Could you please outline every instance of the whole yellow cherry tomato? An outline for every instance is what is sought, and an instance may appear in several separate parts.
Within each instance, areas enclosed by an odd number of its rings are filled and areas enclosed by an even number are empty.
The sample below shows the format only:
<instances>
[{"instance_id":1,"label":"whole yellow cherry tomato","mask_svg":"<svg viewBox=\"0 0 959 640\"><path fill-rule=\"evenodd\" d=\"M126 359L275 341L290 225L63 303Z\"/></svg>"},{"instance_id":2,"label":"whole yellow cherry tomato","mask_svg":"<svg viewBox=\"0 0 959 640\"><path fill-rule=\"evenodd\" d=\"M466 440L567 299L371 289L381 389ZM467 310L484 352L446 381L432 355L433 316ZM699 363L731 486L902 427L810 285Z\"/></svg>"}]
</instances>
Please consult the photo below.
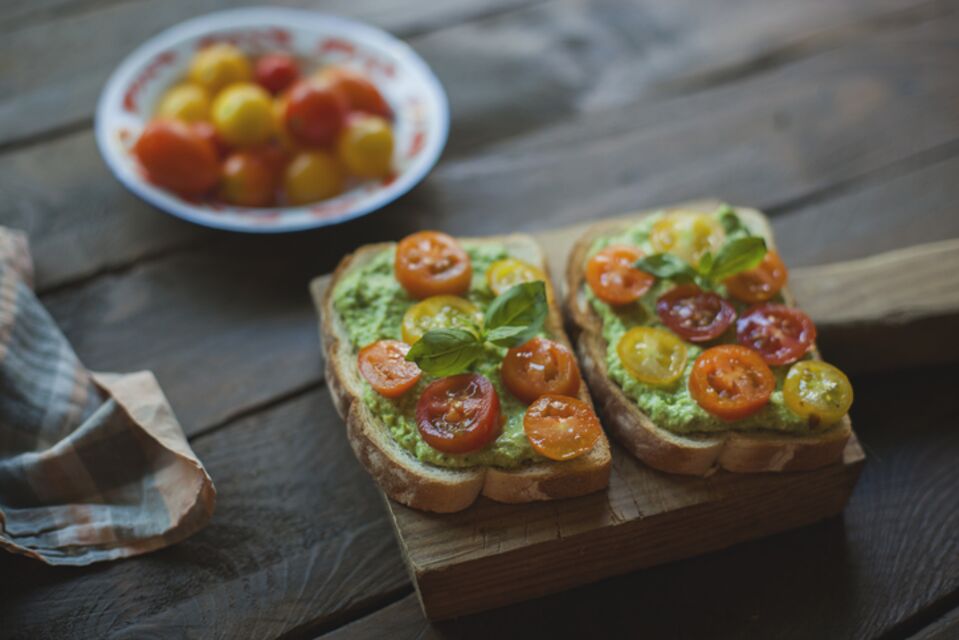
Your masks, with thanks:
<instances>
[{"instance_id":1,"label":"whole yellow cherry tomato","mask_svg":"<svg viewBox=\"0 0 959 640\"><path fill-rule=\"evenodd\" d=\"M342 169L334 157L326 152L314 150L297 153L287 166L284 175L284 188L287 200L294 205L310 203L335 196L342 192L344 179Z\"/></svg>"},{"instance_id":2,"label":"whole yellow cherry tomato","mask_svg":"<svg viewBox=\"0 0 959 640\"><path fill-rule=\"evenodd\" d=\"M266 142L274 132L273 107L271 96L263 88L251 83L238 83L230 86L219 93L213 103L212 116L215 127L222 138L229 144L240 147L256 145Z\"/></svg>"},{"instance_id":3,"label":"whole yellow cherry tomato","mask_svg":"<svg viewBox=\"0 0 959 640\"><path fill-rule=\"evenodd\" d=\"M650 327L636 327L626 332L617 344L617 352L627 372L639 381L654 385L667 385L678 379L684 372L687 361L687 349L683 341L674 334L666 330Z\"/></svg>"},{"instance_id":4,"label":"whole yellow cherry tomato","mask_svg":"<svg viewBox=\"0 0 959 640\"><path fill-rule=\"evenodd\" d=\"M671 253L681 258L694 267L706 252L711 252L714 256L722 246L725 236L723 227L717 219L707 214L691 211L677 210L669 213L652 225L649 241L656 253Z\"/></svg>"},{"instance_id":5,"label":"whole yellow cherry tomato","mask_svg":"<svg viewBox=\"0 0 959 640\"><path fill-rule=\"evenodd\" d=\"M466 328L478 326L482 323L482 314L476 306L462 297L450 295L439 295L427 298L409 308L404 315L402 322L402 335L404 342L411 345L417 341L429 330L441 328Z\"/></svg>"},{"instance_id":6,"label":"whole yellow cherry tomato","mask_svg":"<svg viewBox=\"0 0 959 640\"><path fill-rule=\"evenodd\" d=\"M847 376L835 366L816 360L806 360L795 363L790 369L783 384L783 398L786 405L792 412L803 418L807 419L812 426L827 425L834 423L843 417L848 411L853 401L853 390Z\"/></svg>"},{"instance_id":7,"label":"whole yellow cherry tomato","mask_svg":"<svg viewBox=\"0 0 959 640\"><path fill-rule=\"evenodd\" d=\"M198 85L190 83L185 83L173 87L166 92L160 102L156 114L157 118L178 120L190 123L204 121L209 118L210 106L209 97L205 89Z\"/></svg>"},{"instance_id":8,"label":"whole yellow cherry tomato","mask_svg":"<svg viewBox=\"0 0 959 640\"><path fill-rule=\"evenodd\" d=\"M494 261L487 270L486 275L489 288L496 295L500 295L517 284L538 281L546 281L545 275L539 268L514 258L508 258Z\"/></svg>"},{"instance_id":9,"label":"whole yellow cherry tomato","mask_svg":"<svg viewBox=\"0 0 959 640\"><path fill-rule=\"evenodd\" d=\"M230 84L249 81L252 77L251 65L247 57L236 47L227 43L218 43L204 48L197 52L192 61L189 71L188 76L191 81L205 88L212 96Z\"/></svg>"},{"instance_id":10,"label":"whole yellow cherry tomato","mask_svg":"<svg viewBox=\"0 0 959 640\"><path fill-rule=\"evenodd\" d=\"M394 141L391 125L381 117L358 113L354 113L349 117L345 126L338 139L338 151L340 159L346 168L355 175L366 178L380 178L388 176L391 170Z\"/></svg>"}]
</instances>

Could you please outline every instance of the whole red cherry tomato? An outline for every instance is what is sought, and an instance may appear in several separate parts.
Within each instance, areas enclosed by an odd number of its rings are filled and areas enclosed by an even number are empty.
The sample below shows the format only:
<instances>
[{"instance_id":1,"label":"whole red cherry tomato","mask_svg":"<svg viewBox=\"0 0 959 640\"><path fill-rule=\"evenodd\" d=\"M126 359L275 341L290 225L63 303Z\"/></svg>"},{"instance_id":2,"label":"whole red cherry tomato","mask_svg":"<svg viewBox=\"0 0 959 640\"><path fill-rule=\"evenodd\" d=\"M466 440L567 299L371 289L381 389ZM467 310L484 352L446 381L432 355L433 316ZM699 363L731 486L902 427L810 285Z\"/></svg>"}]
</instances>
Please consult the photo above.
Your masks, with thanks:
<instances>
[{"instance_id":1,"label":"whole red cherry tomato","mask_svg":"<svg viewBox=\"0 0 959 640\"><path fill-rule=\"evenodd\" d=\"M255 66L254 74L256 82L275 95L285 90L299 78L300 72L296 59L288 54L278 53L264 55L258 59Z\"/></svg>"},{"instance_id":2,"label":"whole red cherry tomato","mask_svg":"<svg viewBox=\"0 0 959 640\"><path fill-rule=\"evenodd\" d=\"M262 158L251 152L240 151L230 155L223 164L220 191L221 195L225 201L236 205L248 207L260 207L272 204L277 186L277 175L273 170Z\"/></svg>"},{"instance_id":3,"label":"whole red cherry tomato","mask_svg":"<svg viewBox=\"0 0 959 640\"><path fill-rule=\"evenodd\" d=\"M376 86L369 80L358 72L342 67L327 67L320 71L316 77L331 82L335 89L343 94L347 99L349 110L354 111L359 111L379 116L388 120L392 118L392 110Z\"/></svg>"},{"instance_id":4,"label":"whole red cherry tomato","mask_svg":"<svg viewBox=\"0 0 959 640\"><path fill-rule=\"evenodd\" d=\"M212 145L187 124L176 121L157 120L148 124L134 146L133 152L145 170L150 181L159 186L188 197L201 195L211 190L219 181L220 169L216 152Z\"/></svg>"},{"instance_id":5,"label":"whole red cherry tomato","mask_svg":"<svg viewBox=\"0 0 959 640\"><path fill-rule=\"evenodd\" d=\"M348 110L346 100L340 92L334 89L331 83L312 79L299 81L292 86L285 98L286 107L284 117L286 129L295 140L307 145L328 146L333 144L344 125Z\"/></svg>"}]
</instances>

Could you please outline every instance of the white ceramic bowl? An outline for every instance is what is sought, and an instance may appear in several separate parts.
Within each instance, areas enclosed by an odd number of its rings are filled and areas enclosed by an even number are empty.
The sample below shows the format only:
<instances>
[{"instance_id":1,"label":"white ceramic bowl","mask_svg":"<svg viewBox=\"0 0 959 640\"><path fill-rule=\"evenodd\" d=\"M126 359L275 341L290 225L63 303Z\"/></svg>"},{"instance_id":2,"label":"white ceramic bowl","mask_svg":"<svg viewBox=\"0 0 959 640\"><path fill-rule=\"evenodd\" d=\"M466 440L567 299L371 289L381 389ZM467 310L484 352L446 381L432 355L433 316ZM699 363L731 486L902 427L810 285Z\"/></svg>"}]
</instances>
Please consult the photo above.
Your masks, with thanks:
<instances>
[{"instance_id":1,"label":"white ceramic bowl","mask_svg":"<svg viewBox=\"0 0 959 640\"><path fill-rule=\"evenodd\" d=\"M111 171L127 188L159 209L200 225L243 232L268 233L296 231L335 224L370 213L403 195L422 179L438 160L447 138L449 124L448 103L441 85L427 65L409 46L384 31L354 21L317 12L274 8L256 8L218 12L183 22L151 38L129 55L109 78L98 102L95 130L98 147ZM131 149L164 91L184 76L195 50L213 41L230 41L252 55L276 51L285 51L319 66L334 63L362 71L377 85L394 111L395 175L387 180L362 182L338 197L304 206L245 208L213 203L188 201L145 180Z\"/></svg>"}]
</instances>

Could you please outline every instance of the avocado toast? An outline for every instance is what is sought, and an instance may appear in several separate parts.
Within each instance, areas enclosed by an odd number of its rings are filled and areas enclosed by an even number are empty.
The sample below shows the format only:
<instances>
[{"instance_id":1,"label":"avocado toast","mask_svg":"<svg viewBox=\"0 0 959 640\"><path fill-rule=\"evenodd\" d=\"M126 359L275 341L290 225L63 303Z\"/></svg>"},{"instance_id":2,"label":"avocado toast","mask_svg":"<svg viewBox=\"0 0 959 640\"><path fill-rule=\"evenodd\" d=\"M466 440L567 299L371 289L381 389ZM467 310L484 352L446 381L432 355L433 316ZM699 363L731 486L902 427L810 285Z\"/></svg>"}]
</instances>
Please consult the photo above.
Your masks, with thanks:
<instances>
[{"instance_id":1,"label":"avocado toast","mask_svg":"<svg viewBox=\"0 0 959 640\"><path fill-rule=\"evenodd\" d=\"M573 324L581 367L604 418L604 425L630 452L654 468L673 473L707 475L720 468L737 472L791 471L817 468L838 461L852 430L847 411L853 394L843 373L821 361L814 345L815 327L798 309L784 285L787 271L775 253L771 231L765 217L755 210L698 204L674 210L645 213L592 226L574 245L567 264L567 309ZM618 253L623 263L653 272L620 271L622 279L602 280L610 273L597 271L600 258ZM708 277L710 269L722 271L720 257L726 257L727 274L748 261L750 269L714 281ZM741 288L742 282L764 283L767 289L755 297ZM622 297L624 284L634 287L631 295ZM619 289L603 290L604 282L619 285ZM735 379L731 362L743 376ZM761 251L751 257L745 247Z\"/></svg>"},{"instance_id":2,"label":"avocado toast","mask_svg":"<svg viewBox=\"0 0 959 640\"><path fill-rule=\"evenodd\" d=\"M607 486L611 461L609 446L597 422L589 421L588 438L565 450L543 449L527 419L533 405L515 395L502 377L503 361L539 340L576 367L562 325L561 316L544 281L536 291L533 280L547 273L542 252L530 236L518 235L456 240L433 232L421 232L399 242L368 245L345 257L335 272L321 302L321 335L326 355L326 380L356 456L391 499L412 507L437 512L454 512L468 507L479 495L511 503L579 496ZM474 417L467 427L448 428L449 403L440 418L428 412L437 400L467 388L449 385L471 375L470 389L494 401L497 417L492 421ZM385 387L363 360L376 345L386 345L409 357L394 355L396 368L401 364L423 366L413 382ZM591 399L575 368L575 386L567 374L568 402L592 414ZM527 327L522 312L512 313L524 299L538 292L542 316ZM446 242L453 258L434 255L424 283L422 254ZM467 340L446 350L426 349L435 339ZM458 285L446 277L464 257L468 270L464 280L457 271ZM502 281L493 291L494 277L506 268L505 290ZM412 251L414 261L399 260ZM487 429L484 436L476 425L482 423ZM432 391L447 383L439 396ZM443 271L444 282L432 276ZM460 346L451 360L445 356Z\"/></svg>"}]
</instances>

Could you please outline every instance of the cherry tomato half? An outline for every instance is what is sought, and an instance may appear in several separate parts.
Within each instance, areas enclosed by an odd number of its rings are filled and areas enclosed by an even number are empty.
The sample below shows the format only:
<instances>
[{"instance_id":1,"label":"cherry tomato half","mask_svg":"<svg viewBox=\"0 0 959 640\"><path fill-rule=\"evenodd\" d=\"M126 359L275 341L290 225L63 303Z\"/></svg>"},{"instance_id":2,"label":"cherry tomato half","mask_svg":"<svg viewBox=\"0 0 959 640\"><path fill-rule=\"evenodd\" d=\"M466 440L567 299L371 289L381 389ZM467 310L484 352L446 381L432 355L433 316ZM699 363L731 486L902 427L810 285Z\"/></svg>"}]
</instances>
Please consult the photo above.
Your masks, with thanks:
<instances>
[{"instance_id":1,"label":"cherry tomato half","mask_svg":"<svg viewBox=\"0 0 959 640\"><path fill-rule=\"evenodd\" d=\"M432 231L422 231L410 235L401 240L397 247L395 259L395 277L411 296L417 299L422 299L429 296L447 294L456 295L465 293L469 288L472 275L472 268L470 258L455 239L444 233Z\"/></svg>"},{"instance_id":2,"label":"cherry tomato half","mask_svg":"<svg viewBox=\"0 0 959 640\"><path fill-rule=\"evenodd\" d=\"M501 376L504 383L511 393L524 402L530 403L547 393L573 397L579 392L581 377L574 355L566 346L554 341L539 337L535 337L525 343L509 349L501 365Z\"/></svg>"},{"instance_id":3,"label":"cherry tomato half","mask_svg":"<svg viewBox=\"0 0 959 640\"><path fill-rule=\"evenodd\" d=\"M240 151L230 155L223 163L220 190L220 195L226 202L240 206L249 207L260 207L270 205L273 201L277 184L275 171L259 156L251 152Z\"/></svg>"},{"instance_id":4,"label":"cherry tomato half","mask_svg":"<svg viewBox=\"0 0 959 640\"><path fill-rule=\"evenodd\" d=\"M659 386L670 384L679 378L684 372L687 361L687 347L676 335L661 329L646 326L632 328L623 335L617 345L617 352L628 373L641 382Z\"/></svg>"},{"instance_id":5,"label":"cherry tomato half","mask_svg":"<svg viewBox=\"0 0 959 640\"><path fill-rule=\"evenodd\" d=\"M853 402L853 389L846 375L834 366L817 360L806 360L795 363L790 369L783 384L783 395L786 406L794 413L808 420L811 426L834 424L847 413Z\"/></svg>"},{"instance_id":6,"label":"cherry tomato half","mask_svg":"<svg viewBox=\"0 0 959 640\"><path fill-rule=\"evenodd\" d=\"M704 291L692 284L678 286L664 294L657 300L656 309L661 320L667 327L684 339L694 342L705 342L716 338L726 331L736 317L736 311L730 303L715 293Z\"/></svg>"},{"instance_id":7,"label":"cherry tomato half","mask_svg":"<svg viewBox=\"0 0 959 640\"><path fill-rule=\"evenodd\" d=\"M788 270L778 254L773 250L768 250L759 265L752 269L737 274L727 279L724 283L730 295L741 301L749 303L758 303L768 301L780 291L787 282Z\"/></svg>"},{"instance_id":8,"label":"cherry tomato half","mask_svg":"<svg viewBox=\"0 0 959 640\"><path fill-rule=\"evenodd\" d=\"M411 346L397 340L379 340L363 348L358 355L358 368L360 372L377 393L389 398L397 398L416 385L422 374L417 364L404 360Z\"/></svg>"},{"instance_id":9,"label":"cherry tomato half","mask_svg":"<svg viewBox=\"0 0 959 640\"><path fill-rule=\"evenodd\" d=\"M306 145L327 146L333 145L343 127L347 114L347 103L342 94L335 90L331 83L308 79L299 81L293 85L285 96L285 109L284 118L286 129L294 140Z\"/></svg>"},{"instance_id":10,"label":"cherry tomato half","mask_svg":"<svg viewBox=\"0 0 959 640\"><path fill-rule=\"evenodd\" d=\"M725 237L725 232L720 222L710 215L693 211L677 210L669 213L652 225L649 241L655 251L661 253L668 252L681 258L690 264L695 266L706 252L712 252L713 256L721 247Z\"/></svg>"},{"instance_id":11,"label":"cherry tomato half","mask_svg":"<svg viewBox=\"0 0 959 640\"><path fill-rule=\"evenodd\" d=\"M427 298L410 307L406 312L402 320L402 336L404 341L411 345L417 341L429 330L440 328L463 328L478 327L482 325L483 315L477 307L463 297L449 295L440 295Z\"/></svg>"},{"instance_id":12,"label":"cherry tomato half","mask_svg":"<svg viewBox=\"0 0 959 640\"><path fill-rule=\"evenodd\" d=\"M612 245L602 250L589 259L586 269L586 279L595 295L605 302L612 305L624 305L636 301L651 288L655 281L654 277L634 267L635 262L641 257L641 253L635 248L623 245Z\"/></svg>"},{"instance_id":13,"label":"cherry tomato half","mask_svg":"<svg viewBox=\"0 0 959 640\"><path fill-rule=\"evenodd\" d=\"M325 67L314 77L330 82L336 90L345 97L350 111L360 111L378 116L388 120L392 118L392 110L375 85L361 74L343 67Z\"/></svg>"},{"instance_id":14,"label":"cherry tomato half","mask_svg":"<svg viewBox=\"0 0 959 640\"><path fill-rule=\"evenodd\" d=\"M749 308L737 321L737 341L742 345L756 350L769 365L784 365L797 361L812 347L816 337L816 329L811 319L802 311L785 305L771 304L764 304Z\"/></svg>"},{"instance_id":15,"label":"cherry tomato half","mask_svg":"<svg viewBox=\"0 0 959 640\"><path fill-rule=\"evenodd\" d=\"M471 452L482 448L497 438L501 431L500 401L492 383L482 375L474 373L466 373L436 380L425 388L416 406L416 420L419 433L430 446L445 453L460 454Z\"/></svg>"},{"instance_id":16,"label":"cherry tomato half","mask_svg":"<svg viewBox=\"0 0 959 640\"><path fill-rule=\"evenodd\" d=\"M724 420L737 420L750 416L763 408L767 404L776 385L775 375L756 351L739 345L721 345L706 350L699 355L694 362L688 383L689 393L704 410Z\"/></svg>"},{"instance_id":17,"label":"cherry tomato half","mask_svg":"<svg viewBox=\"0 0 959 640\"><path fill-rule=\"evenodd\" d=\"M494 261L487 270L486 274L488 286L494 295L500 295L516 285L528 282L541 281L547 282L547 290L549 294L549 285L544 274L539 268L514 258L508 258Z\"/></svg>"},{"instance_id":18,"label":"cherry tomato half","mask_svg":"<svg viewBox=\"0 0 959 640\"><path fill-rule=\"evenodd\" d=\"M255 64L254 75L256 82L275 95L285 90L299 78L300 73L297 61L294 57L283 53L274 53L261 56Z\"/></svg>"},{"instance_id":19,"label":"cherry tomato half","mask_svg":"<svg viewBox=\"0 0 959 640\"><path fill-rule=\"evenodd\" d=\"M190 126L178 121L157 120L148 124L134 146L133 152L145 170L150 181L160 186L185 196L199 196L211 190L219 181L220 169L215 149Z\"/></svg>"},{"instance_id":20,"label":"cherry tomato half","mask_svg":"<svg viewBox=\"0 0 959 640\"><path fill-rule=\"evenodd\" d=\"M586 403L576 398L554 394L547 394L539 398L528 407L524 419L524 431L533 449L542 455L552 460L565 461L584 455L591 450L602 434L600 422L592 408Z\"/></svg>"}]
</instances>

